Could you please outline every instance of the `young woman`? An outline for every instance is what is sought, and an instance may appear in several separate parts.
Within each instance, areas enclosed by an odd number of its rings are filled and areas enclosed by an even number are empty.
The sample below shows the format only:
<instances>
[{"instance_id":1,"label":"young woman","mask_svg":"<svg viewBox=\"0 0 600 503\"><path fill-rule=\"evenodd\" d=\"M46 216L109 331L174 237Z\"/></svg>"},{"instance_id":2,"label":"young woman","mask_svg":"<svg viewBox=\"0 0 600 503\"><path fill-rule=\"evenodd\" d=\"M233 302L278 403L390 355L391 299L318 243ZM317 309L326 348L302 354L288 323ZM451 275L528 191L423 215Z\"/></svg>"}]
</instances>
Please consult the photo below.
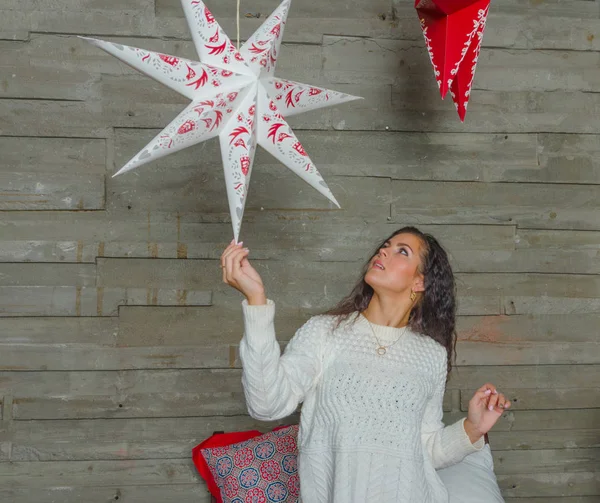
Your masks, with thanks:
<instances>
[{"instance_id":1,"label":"young woman","mask_svg":"<svg viewBox=\"0 0 600 503\"><path fill-rule=\"evenodd\" d=\"M245 331L240 347L243 370L242 380L250 415L261 420L276 420L288 416L303 402L298 442L301 496L304 503L448 503L448 492L434 470L458 463L468 455L483 448L485 435L511 403L491 384L482 385L470 401L467 417L448 427L442 423L442 403L446 380L454 354L456 305L454 279L447 255L436 239L412 227L405 227L396 232L381 244L365 266L360 280L348 297L326 315L313 317L298 330L281 356L274 329L274 302L267 299L261 278L248 261L249 250L233 242L222 255L223 280L244 294L243 308Z\"/></svg>"}]
</instances>

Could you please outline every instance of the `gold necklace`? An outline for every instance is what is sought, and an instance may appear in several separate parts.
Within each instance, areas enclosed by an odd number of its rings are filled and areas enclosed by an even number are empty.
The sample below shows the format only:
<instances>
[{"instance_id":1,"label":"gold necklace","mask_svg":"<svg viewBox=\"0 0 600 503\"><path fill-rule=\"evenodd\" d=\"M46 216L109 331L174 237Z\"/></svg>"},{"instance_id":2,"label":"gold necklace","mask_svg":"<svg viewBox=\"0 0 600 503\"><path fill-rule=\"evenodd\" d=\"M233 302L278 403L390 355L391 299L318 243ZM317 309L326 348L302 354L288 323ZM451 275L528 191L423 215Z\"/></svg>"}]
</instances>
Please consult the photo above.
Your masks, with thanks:
<instances>
[{"instance_id":1,"label":"gold necklace","mask_svg":"<svg viewBox=\"0 0 600 503\"><path fill-rule=\"evenodd\" d=\"M379 356L383 356L387 353L387 349L391 347L399 341L405 333L407 329L408 325L405 326L403 331L394 342L386 346L380 342L370 321L363 315L369 326L373 335L377 342L376 352Z\"/></svg>"}]
</instances>

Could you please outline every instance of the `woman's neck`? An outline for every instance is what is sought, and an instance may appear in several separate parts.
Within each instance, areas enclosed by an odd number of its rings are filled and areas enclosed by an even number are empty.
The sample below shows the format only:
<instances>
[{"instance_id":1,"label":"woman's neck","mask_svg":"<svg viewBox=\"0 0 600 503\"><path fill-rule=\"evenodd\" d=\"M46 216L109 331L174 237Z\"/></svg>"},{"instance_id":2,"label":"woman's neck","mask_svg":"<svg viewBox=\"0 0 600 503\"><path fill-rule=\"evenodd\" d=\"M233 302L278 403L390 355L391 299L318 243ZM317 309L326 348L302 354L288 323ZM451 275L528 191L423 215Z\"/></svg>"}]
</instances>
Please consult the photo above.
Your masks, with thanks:
<instances>
[{"instance_id":1,"label":"woman's neck","mask_svg":"<svg viewBox=\"0 0 600 503\"><path fill-rule=\"evenodd\" d=\"M392 327L402 327L408 324L410 314L412 307L412 303L410 299L384 298L374 293L370 301L368 306L362 314L373 324Z\"/></svg>"}]
</instances>

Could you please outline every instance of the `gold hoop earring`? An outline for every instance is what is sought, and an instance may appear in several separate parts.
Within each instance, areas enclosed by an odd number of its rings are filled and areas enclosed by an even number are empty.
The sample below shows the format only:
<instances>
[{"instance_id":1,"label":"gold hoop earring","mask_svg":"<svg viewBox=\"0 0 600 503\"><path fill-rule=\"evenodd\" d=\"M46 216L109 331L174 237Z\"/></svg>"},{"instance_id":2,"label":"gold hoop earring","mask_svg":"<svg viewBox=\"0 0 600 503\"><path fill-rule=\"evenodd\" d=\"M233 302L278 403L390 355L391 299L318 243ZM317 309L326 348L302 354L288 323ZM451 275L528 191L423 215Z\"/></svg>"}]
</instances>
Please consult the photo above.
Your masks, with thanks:
<instances>
[{"instance_id":1,"label":"gold hoop earring","mask_svg":"<svg viewBox=\"0 0 600 503\"><path fill-rule=\"evenodd\" d=\"M417 296L417 294L411 289L410 299L413 303L414 302Z\"/></svg>"}]
</instances>

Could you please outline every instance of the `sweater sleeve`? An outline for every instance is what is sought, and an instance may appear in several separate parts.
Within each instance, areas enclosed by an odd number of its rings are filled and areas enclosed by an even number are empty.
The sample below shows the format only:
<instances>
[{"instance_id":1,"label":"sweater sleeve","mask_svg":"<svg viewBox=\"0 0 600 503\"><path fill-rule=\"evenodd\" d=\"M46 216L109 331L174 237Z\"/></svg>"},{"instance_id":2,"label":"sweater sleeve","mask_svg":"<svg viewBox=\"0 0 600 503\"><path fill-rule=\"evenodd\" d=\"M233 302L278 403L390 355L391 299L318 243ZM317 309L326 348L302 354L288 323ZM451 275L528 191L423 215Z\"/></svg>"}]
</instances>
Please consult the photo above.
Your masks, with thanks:
<instances>
[{"instance_id":1,"label":"sweater sleeve","mask_svg":"<svg viewBox=\"0 0 600 503\"><path fill-rule=\"evenodd\" d=\"M249 413L254 418L267 421L281 419L293 413L316 383L321 370L322 360L321 350L324 331L322 317L313 317L300 328L287 346L283 356L276 338L274 324L275 304L269 299L266 305L250 306L245 300L242 304L245 330L239 349L243 368L242 383Z\"/></svg>"},{"instance_id":2,"label":"sweater sleeve","mask_svg":"<svg viewBox=\"0 0 600 503\"><path fill-rule=\"evenodd\" d=\"M464 418L449 426L444 426L443 420L443 410L442 406L447 372L446 367L446 357L444 353L443 364L439 367L436 377L435 389L432 396L426 405L422 427L422 439L425 450L431 459L435 469L441 469L455 464L461 461L468 455L482 449L485 444L483 437L473 445L464 428Z\"/></svg>"}]
</instances>

